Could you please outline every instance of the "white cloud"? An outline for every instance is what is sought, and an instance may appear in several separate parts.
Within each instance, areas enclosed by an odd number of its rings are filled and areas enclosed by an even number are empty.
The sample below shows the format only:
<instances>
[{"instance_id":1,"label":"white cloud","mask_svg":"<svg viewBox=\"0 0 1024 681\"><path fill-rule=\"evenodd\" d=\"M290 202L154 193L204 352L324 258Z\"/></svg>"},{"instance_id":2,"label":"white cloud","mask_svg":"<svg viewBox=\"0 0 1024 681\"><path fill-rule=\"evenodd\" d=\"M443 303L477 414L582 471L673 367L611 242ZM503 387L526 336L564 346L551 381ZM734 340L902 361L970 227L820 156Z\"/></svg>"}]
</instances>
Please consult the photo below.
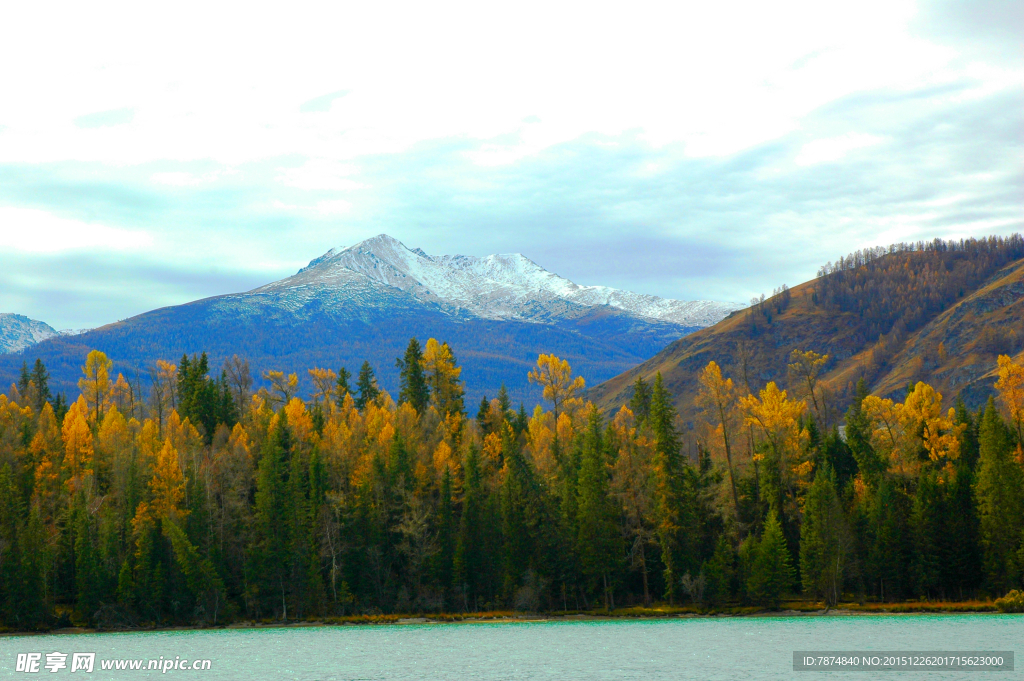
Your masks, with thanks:
<instances>
[{"instance_id":1,"label":"white cloud","mask_svg":"<svg viewBox=\"0 0 1024 681\"><path fill-rule=\"evenodd\" d=\"M138 251L151 245L153 241L151 235L143 231L118 229L104 225L59 217L43 210L6 206L0 206L0 247L28 253L54 253L77 250L98 251Z\"/></svg>"},{"instance_id":2,"label":"white cloud","mask_svg":"<svg viewBox=\"0 0 1024 681\"><path fill-rule=\"evenodd\" d=\"M365 184L349 179L349 176L357 172L357 168L351 164L341 163L327 159L309 159L302 167L284 169L278 174L277 181L284 185L306 190L323 190L348 191L366 188Z\"/></svg>"},{"instance_id":3,"label":"white cloud","mask_svg":"<svg viewBox=\"0 0 1024 681\"><path fill-rule=\"evenodd\" d=\"M317 212L323 215L336 215L349 213L352 206L350 202L343 200L328 200L318 202L316 206Z\"/></svg>"},{"instance_id":4,"label":"white cloud","mask_svg":"<svg viewBox=\"0 0 1024 681\"><path fill-rule=\"evenodd\" d=\"M0 62L21 64L24 53L39 57L3 75L5 140L0 160L28 162L64 160L139 163L154 159L210 159L231 164L293 154L346 163L363 155L402 151L422 141L455 136L486 138L519 132L525 117L534 121L515 146L480 157L481 163L508 163L589 132L616 134L633 129L654 145L682 142L691 156L725 156L796 130L805 114L835 99L867 89L905 88L956 77L958 52L916 38L906 29L916 10L911 0L869 0L855 5L797 1L778 3L642 3L625 12L527 1L511 13L505 5L407 5L400 12L385 4L291 5L288 12L239 14L229 3L214 11L202 4L205 22L193 22L188 3L172 16L154 7L133 6L129 12L80 6L52 18L43 7L23 2L8 20L24 26L48 26L47 32L14 32L0 46ZM133 110L132 125L81 129L73 121L107 111ZM313 117L300 110L325 96L332 102ZM348 182L336 179L309 186L350 190ZM162 27L156 31L131 30L128 22ZM1020 80L1020 63L1007 65L1012 79Z\"/></svg>"},{"instance_id":5,"label":"white cloud","mask_svg":"<svg viewBox=\"0 0 1024 681\"><path fill-rule=\"evenodd\" d=\"M799 249L808 262L882 238L942 236L970 224L973 231L1019 224L1023 66L1018 51L993 50L976 26L971 40L946 39L963 31L962 14L978 13L1008 36L1017 24L975 3L921 3L922 14L939 13L943 34L913 29L919 5L912 0L872 0L845 4L811 1L704 3L654 0L623 7L524 0L513 9L499 3L290 3L286 11L255 12L238 3L212 4L183 0L172 13L144 3L70 5L55 14L39 3L9 3L5 23L28 28L3 35L0 62L20 66L0 70L0 204L48 209L51 213L0 214L0 249L43 252L72 248L146 248L150 234L166 260L275 273L324 251L386 230L428 250L482 254L504 250L540 253L559 237L578 245L611 233L621 241L668 234L680 244L714 237L728 251L751 241L791 262L794 232L820 250ZM689 294L707 297L721 287L702 277ZM649 275L651 291L671 295L669 280ZM954 195L957 201L937 206L931 197Z\"/></svg>"},{"instance_id":6,"label":"white cloud","mask_svg":"<svg viewBox=\"0 0 1024 681\"><path fill-rule=\"evenodd\" d=\"M194 186L204 183L204 178L185 172L162 172L160 173L154 173L151 177L152 181L157 183L172 186Z\"/></svg>"},{"instance_id":7,"label":"white cloud","mask_svg":"<svg viewBox=\"0 0 1024 681\"><path fill-rule=\"evenodd\" d=\"M872 147L884 141L883 137L867 134L858 134L853 133L831 138L815 140L803 145L795 160L796 165L805 166L842 161L851 151Z\"/></svg>"}]
</instances>

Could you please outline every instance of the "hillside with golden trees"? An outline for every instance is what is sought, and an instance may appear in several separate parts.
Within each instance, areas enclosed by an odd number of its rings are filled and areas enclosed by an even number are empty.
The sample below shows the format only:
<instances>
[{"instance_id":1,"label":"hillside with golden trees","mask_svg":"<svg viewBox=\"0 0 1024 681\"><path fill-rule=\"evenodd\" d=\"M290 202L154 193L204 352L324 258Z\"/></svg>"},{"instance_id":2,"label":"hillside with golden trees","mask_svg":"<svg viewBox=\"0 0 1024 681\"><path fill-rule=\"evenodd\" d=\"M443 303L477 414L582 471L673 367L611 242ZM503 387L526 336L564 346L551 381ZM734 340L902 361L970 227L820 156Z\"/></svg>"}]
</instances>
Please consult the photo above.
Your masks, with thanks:
<instances>
[{"instance_id":1,"label":"hillside with golden trees","mask_svg":"<svg viewBox=\"0 0 1024 681\"><path fill-rule=\"evenodd\" d=\"M699 371L712 360L747 393L757 393L771 380L806 397L808 372L821 389L823 426L833 425L852 400L857 382L863 378L870 393L902 400L909 386L921 380L933 385L946 396L946 407L959 394L970 408L978 408L993 391L997 355L1019 356L1024 348L1024 240L1019 234L1008 238L904 244L858 252L822 268L817 278L791 289L784 287L715 325L678 340L650 360L592 389L587 395L608 414L629 401L638 376L649 382L660 372L687 427L693 427L698 413ZM792 352L812 350L826 359L816 366L793 369Z\"/></svg>"},{"instance_id":2,"label":"hillside with golden trees","mask_svg":"<svg viewBox=\"0 0 1024 681\"><path fill-rule=\"evenodd\" d=\"M505 390L469 413L460 369L448 344L412 338L399 361L401 386L396 399L379 387L367 362L356 377L313 366L307 372L318 389L309 401L296 397L297 375L266 371L267 386L254 392L246 360L235 356L219 377L210 375L206 354L159 362L149 394L136 394L102 351L90 352L70 405L50 394L47 369L40 361L0 398L0 629L25 631L73 625L125 629L180 625L216 626L235 621L320 621L394 613L563 612L668 603L706 610L740 606L773 609L797 593L821 603L998 597L1020 586L1024 567L1024 364L999 356L994 398L976 413L920 381L900 400L867 394L862 380L844 418L845 437L823 426L829 408L819 370L828 361L812 350L789 353L793 391L771 382L750 393L711 361L699 370L697 460L686 455L664 378L638 382L630 405L607 417L583 394L585 385L565 359L542 353L528 374L546 403L514 411ZM1016 595L995 604L1015 608Z\"/></svg>"}]
</instances>

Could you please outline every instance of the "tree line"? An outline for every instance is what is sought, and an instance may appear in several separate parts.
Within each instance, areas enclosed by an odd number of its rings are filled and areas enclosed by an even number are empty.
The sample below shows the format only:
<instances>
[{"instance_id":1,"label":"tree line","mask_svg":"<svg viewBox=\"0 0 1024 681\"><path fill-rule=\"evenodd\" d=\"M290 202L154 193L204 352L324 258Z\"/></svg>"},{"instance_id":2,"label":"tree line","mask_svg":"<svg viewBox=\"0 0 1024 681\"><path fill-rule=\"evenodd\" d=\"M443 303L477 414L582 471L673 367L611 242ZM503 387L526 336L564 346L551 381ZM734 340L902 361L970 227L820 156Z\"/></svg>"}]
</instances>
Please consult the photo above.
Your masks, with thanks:
<instances>
[{"instance_id":1,"label":"tree line","mask_svg":"<svg viewBox=\"0 0 1024 681\"><path fill-rule=\"evenodd\" d=\"M901 340L968 292L972 291L1004 265L1024 257L1024 236L1015 233L1008 237L995 236L979 239L946 240L936 239L930 242L902 243L884 247L860 250L820 268L814 284L813 302L826 310L855 313L862 321L866 341L893 333Z\"/></svg>"},{"instance_id":2,"label":"tree line","mask_svg":"<svg viewBox=\"0 0 1024 681\"><path fill-rule=\"evenodd\" d=\"M685 454L670 393L659 376L650 384L638 378L629 404L606 416L584 398L585 383L562 358L541 354L527 378L543 388L544 406L514 408L503 388L468 414L456 355L446 343L412 340L396 363L402 382L396 398L379 388L368 362L354 376L345 369L310 368L314 392L307 401L297 397L298 376L270 371L256 392L245 361L235 356L213 377L205 354L156 364L149 398L144 401L99 350L88 354L76 399L68 405L48 393L46 369L39 361L0 400L0 620L5 628L34 629L70 623L113 627L341 616L354 613L516 610L551 611L694 602L710 608L736 603L773 607L799 592L833 605L844 599L962 598L1000 595L1022 583L1024 514L1024 367L1000 356L998 398L974 414L960 404L944 413L941 396L923 382L909 387L903 403L866 394L863 382L841 428L827 423L816 373L828 358L809 352L793 352L788 391L771 382L756 394L738 388L712 361L700 373L702 415L694 457Z\"/></svg>"}]
</instances>

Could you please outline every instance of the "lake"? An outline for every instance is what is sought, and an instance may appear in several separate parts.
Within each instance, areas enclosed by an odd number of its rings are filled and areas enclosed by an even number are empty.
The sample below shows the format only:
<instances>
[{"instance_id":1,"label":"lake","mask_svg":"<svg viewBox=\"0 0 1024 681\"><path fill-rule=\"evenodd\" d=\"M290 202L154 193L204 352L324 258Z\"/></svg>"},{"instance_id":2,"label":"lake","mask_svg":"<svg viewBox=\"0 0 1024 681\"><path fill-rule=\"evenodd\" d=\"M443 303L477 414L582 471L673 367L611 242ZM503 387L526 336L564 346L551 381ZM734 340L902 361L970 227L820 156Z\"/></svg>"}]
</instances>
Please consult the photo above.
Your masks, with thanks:
<instances>
[{"instance_id":1,"label":"lake","mask_svg":"<svg viewBox=\"0 0 1024 681\"><path fill-rule=\"evenodd\" d=\"M822 672L793 672L793 650L957 651L976 650L1015 650L1024 635L1024 617L1011 615L881 615L877 616L817 616L437 624L378 625L80 634L0 637L0 678L47 678L124 679L151 678L343 680L466 679L474 680L563 679L609 680L826 678ZM901 671L840 673L837 678L994 679L1024 678L1019 660L1014 672ZM100 668L102 659L160 659L210 659L210 670L105 671ZM16 672L17 654L40 653L42 666L53 652L67 653L66 668L53 672L41 667L36 675ZM93 673L71 672L73 653L96 653Z\"/></svg>"}]
</instances>

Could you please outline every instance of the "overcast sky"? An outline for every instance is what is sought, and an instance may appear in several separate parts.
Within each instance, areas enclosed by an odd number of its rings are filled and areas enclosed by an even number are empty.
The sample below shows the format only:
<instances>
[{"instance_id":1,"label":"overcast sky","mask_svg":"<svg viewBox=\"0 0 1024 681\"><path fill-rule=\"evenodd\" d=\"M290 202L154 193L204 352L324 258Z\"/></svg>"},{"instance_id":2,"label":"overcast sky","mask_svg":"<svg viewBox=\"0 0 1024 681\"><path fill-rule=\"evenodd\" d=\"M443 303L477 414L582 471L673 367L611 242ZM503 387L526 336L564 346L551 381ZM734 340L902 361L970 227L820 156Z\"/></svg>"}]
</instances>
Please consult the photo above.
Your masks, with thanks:
<instances>
[{"instance_id":1,"label":"overcast sky","mask_svg":"<svg viewBox=\"0 0 1024 681\"><path fill-rule=\"evenodd\" d=\"M286 276L325 251L384 232L433 254L519 252L580 284L602 284L674 298L738 301L813 277L819 265L859 247L900 241L1020 232L1024 220L1024 12L1020 0L918 3L899 0L789 3L559 3L486 3L208 3L8 3L0 41L0 312L19 312L61 328L93 327L165 305L246 289Z\"/></svg>"}]
</instances>

